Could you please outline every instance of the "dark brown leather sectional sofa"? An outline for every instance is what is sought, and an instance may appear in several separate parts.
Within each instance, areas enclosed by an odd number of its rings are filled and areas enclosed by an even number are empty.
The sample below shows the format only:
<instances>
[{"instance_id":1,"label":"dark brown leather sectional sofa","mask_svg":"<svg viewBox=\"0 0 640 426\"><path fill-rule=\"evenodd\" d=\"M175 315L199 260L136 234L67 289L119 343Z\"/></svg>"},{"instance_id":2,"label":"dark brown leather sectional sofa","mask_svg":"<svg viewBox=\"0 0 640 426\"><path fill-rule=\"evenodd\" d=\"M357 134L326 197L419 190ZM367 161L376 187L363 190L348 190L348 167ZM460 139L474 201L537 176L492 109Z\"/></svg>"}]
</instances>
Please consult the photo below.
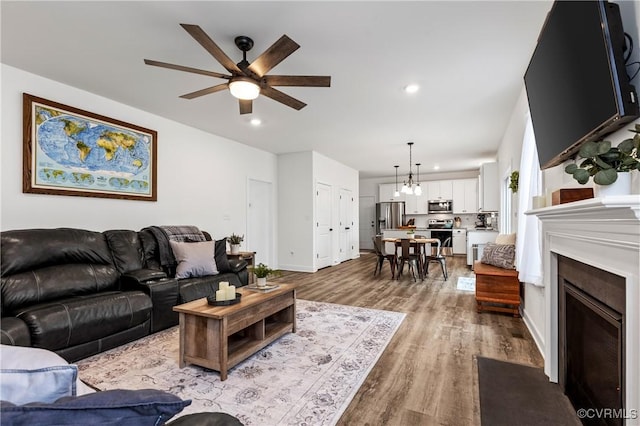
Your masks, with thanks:
<instances>
[{"instance_id":1,"label":"dark brown leather sectional sofa","mask_svg":"<svg viewBox=\"0 0 640 426\"><path fill-rule=\"evenodd\" d=\"M214 294L220 281L227 281L239 287L248 284L247 263L242 260L226 260L226 240L216 241L216 259L224 255L224 267L220 274L196 278L174 279L175 270L159 261L158 241L147 228L140 231L126 230L112 230L101 232L69 228L13 230L2 232L0 249L1 291L1 343L44 348L55 352L70 362L90 356L178 324L178 316L171 310L174 305ZM204 233L210 241L210 234Z\"/></svg>"}]
</instances>

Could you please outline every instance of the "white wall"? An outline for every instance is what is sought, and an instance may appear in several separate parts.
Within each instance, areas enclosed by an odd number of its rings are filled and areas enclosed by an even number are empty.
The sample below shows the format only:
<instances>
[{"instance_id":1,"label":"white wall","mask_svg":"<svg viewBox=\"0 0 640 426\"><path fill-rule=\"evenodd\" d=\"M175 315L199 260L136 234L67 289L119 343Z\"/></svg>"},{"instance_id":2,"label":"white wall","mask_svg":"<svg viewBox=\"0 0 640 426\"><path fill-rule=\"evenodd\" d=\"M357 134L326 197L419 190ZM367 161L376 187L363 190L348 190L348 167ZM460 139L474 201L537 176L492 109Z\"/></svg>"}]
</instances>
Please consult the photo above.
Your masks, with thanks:
<instances>
[{"instance_id":1,"label":"white wall","mask_svg":"<svg viewBox=\"0 0 640 426\"><path fill-rule=\"evenodd\" d=\"M332 229L339 230L339 213L338 209L340 189L350 190L354 198L354 225L353 240L357 257L359 244L357 232L358 226L358 172L338 162L316 152L312 151L278 155L278 180L279 194L278 198L281 209L279 217L279 250L280 268L288 270L311 272L317 271L315 251L315 190L317 182L331 186L331 213ZM334 265L339 263L339 232L332 232L331 258Z\"/></svg>"},{"instance_id":2,"label":"white wall","mask_svg":"<svg viewBox=\"0 0 640 426\"><path fill-rule=\"evenodd\" d=\"M247 183L249 178L276 183L277 159L274 155L128 106L3 64L1 70L2 94L0 159L1 197L1 230L40 227L76 227L99 231L116 228L137 230L150 225L195 225L211 233L217 239L233 233L246 234ZM153 202L35 194L22 194L22 94L23 92L158 131L158 202ZM273 194L273 206L278 205Z\"/></svg>"}]
</instances>

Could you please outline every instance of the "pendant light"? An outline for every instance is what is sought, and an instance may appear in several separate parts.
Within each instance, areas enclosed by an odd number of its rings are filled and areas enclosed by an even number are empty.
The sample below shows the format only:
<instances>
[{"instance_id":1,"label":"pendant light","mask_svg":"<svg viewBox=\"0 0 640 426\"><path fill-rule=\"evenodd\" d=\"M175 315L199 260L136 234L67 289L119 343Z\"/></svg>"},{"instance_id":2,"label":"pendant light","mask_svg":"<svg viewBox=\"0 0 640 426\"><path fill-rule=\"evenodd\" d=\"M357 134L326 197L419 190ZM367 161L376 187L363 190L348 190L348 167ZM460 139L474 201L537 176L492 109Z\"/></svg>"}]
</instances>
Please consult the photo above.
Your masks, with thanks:
<instances>
[{"instance_id":1,"label":"pendant light","mask_svg":"<svg viewBox=\"0 0 640 426\"><path fill-rule=\"evenodd\" d=\"M409 160L409 172L408 179L407 181L403 181L403 186L401 192L406 194L408 195L412 195L413 193L413 185L412 162L412 148L413 142L408 142L409 147L410 151Z\"/></svg>"},{"instance_id":2,"label":"pendant light","mask_svg":"<svg viewBox=\"0 0 640 426\"><path fill-rule=\"evenodd\" d=\"M395 188L394 197L399 197L400 193L398 189L398 171L399 165L395 165Z\"/></svg>"},{"instance_id":3,"label":"pendant light","mask_svg":"<svg viewBox=\"0 0 640 426\"><path fill-rule=\"evenodd\" d=\"M416 163L417 169L417 180L416 187L414 191L415 195L418 196L422 195L422 189L420 185L419 172L419 168L421 164L422 163Z\"/></svg>"}]
</instances>

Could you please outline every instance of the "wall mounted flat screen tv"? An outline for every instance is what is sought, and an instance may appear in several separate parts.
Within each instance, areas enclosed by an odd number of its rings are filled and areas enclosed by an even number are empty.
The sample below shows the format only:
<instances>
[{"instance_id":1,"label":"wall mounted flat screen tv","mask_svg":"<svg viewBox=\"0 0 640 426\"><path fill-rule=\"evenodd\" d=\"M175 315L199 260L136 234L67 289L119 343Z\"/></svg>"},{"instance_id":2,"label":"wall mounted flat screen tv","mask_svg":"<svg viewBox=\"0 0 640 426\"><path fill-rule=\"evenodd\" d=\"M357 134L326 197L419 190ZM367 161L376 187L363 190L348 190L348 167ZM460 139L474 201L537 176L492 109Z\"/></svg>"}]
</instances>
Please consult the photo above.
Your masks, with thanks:
<instances>
[{"instance_id":1,"label":"wall mounted flat screen tv","mask_svg":"<svg viewBox=\"0 0 640 426\"><path fill-rule=\"evenodd\" d=\"M624 61L625 37L618 5L604 1L556 1L550 11L539 36L538 42L524 77L541 169L545 169L559 164L574 156L585 141L599 139L617 130L639 116L638 104L634 88L630 84Z\"/></svg>"}]
</instances>

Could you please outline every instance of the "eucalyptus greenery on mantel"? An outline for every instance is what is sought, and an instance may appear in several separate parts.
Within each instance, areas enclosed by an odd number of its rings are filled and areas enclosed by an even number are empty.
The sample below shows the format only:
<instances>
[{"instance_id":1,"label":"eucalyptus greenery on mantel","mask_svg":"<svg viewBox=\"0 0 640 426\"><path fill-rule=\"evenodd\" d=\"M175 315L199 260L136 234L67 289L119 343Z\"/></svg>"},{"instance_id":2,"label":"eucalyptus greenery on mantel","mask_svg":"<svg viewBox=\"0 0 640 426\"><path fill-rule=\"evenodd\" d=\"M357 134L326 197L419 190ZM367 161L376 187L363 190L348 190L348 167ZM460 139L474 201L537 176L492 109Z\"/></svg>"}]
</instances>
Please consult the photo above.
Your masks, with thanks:
<instances>
[{"instance_id":1,"label":"eucalyptus greenery on mantel","mask_svg":"<svg viewBox=\"0 0 640 426\"><path fill-rule=\"evenodd\" d=\"M602 185L610 185L616 181L618 173L623 172L630 172L634 170L640 170L640 161L638 157L640 150L640 124L636 124L634 129L630 129L631 132L636 133L634 137L623 141L616 147L612 147L611 141L588 142L584 143L580 149L578 156L584 159L580 164L574 163L570 164L565 167L565 172L572 175L575 180L581 184L586 184L591 176L595 184Z\"/></svg>"}]
</instances>

